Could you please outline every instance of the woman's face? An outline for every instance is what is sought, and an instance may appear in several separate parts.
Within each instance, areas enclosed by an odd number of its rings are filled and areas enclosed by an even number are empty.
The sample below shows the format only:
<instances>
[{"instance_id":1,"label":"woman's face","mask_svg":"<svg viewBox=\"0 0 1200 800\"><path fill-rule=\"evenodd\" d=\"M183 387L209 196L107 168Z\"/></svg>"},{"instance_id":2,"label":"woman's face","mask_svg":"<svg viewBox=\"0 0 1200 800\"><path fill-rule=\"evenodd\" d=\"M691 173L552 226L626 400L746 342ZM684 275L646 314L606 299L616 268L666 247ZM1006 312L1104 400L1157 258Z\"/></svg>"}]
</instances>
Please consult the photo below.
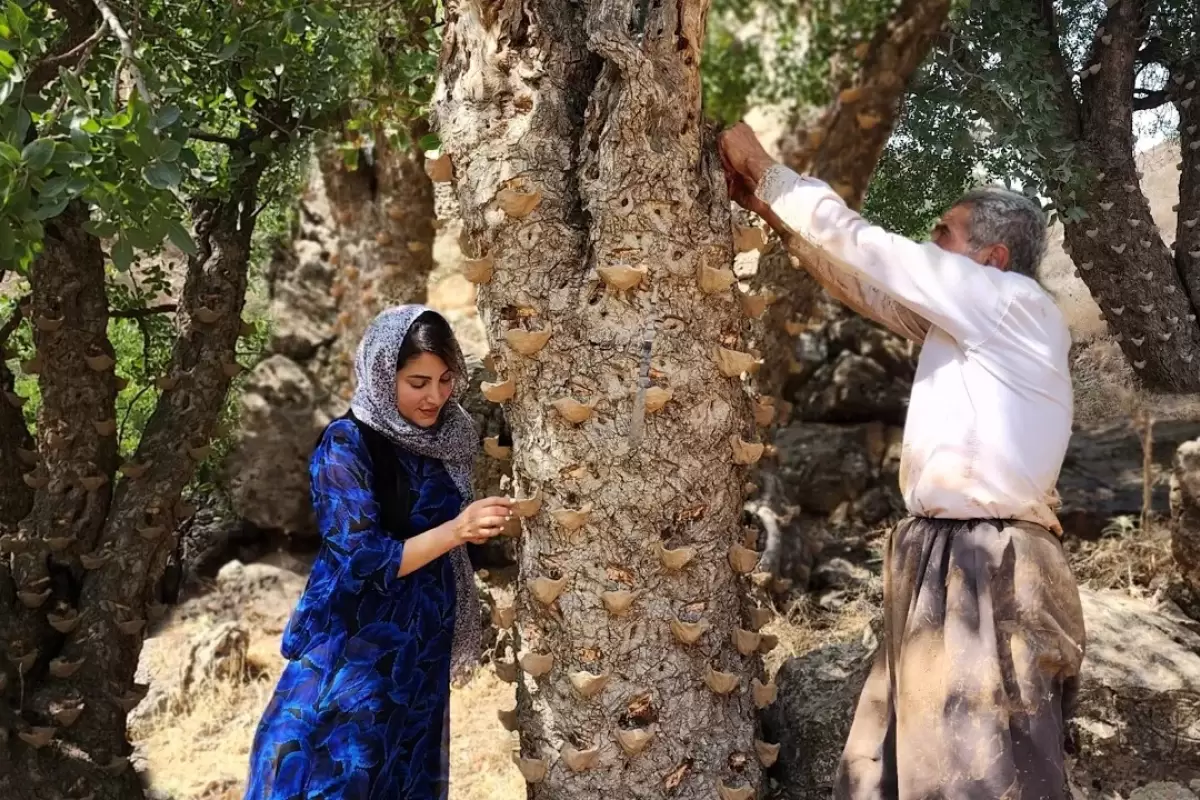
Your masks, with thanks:
<instances>
[{"instance_id":1,"label":"woman's face","mask_svg":"<svg viewBox=\"0 0 1200 800\"><path fill-rule=\"evenodd\" d=\"M396 388L397 407L401 415L409 421L421 427L432 427L437 421L441 410L453 392L453 373L439 356L426 352L410 358L397 373Z\"/></svg>"}]
</instances>

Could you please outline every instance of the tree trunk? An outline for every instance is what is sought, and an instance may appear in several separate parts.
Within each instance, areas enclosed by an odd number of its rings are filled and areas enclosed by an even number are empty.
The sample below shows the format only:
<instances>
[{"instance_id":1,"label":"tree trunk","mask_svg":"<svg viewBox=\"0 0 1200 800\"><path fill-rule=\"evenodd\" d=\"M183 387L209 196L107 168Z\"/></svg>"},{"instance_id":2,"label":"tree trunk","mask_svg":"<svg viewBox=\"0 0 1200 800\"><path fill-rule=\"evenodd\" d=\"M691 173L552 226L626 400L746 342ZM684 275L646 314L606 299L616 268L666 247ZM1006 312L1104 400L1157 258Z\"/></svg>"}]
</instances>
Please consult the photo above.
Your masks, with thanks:
<instances>
[{"instance_id":1,"label":"tree trunk","mask_svg":"<svg viewBox=\"0 0 1200 800\"><path fill-rule=\"evenodd\" d=\"M228 201L199 203L194 212L199 255L191 258L177 316L180 329L161 397L132 458L117 474L116 379L108 337L103 255L98 240L82 231L87 209L75 205L47 225L45 248L32 269L32 311L43 401L38 428L39 467L31 474L37 487L31 512L21 521L18 534L4 537L3 552L10 556L11 576L0 591L5 704L0 704L0 723L6 751L0 759L0 789L7 798L43 800L92 797L96 800L126 800L142 796L141 784L130 765L125 716L146 690L132 682L146 626L157 616L153 593L173 546L181 492L205 454L229 385L244 298L260 165L244 171L241 188ZM5 440L4 460L13 457Z\"/></svg>"},{"instance_id":2,"label":"tree trunk","mask_svg":"<svg viewBox=\"0 0 1200 800\"><path fill-rule=\"evenodd\" d=\"M1139 3L1127 2L1110 6L1103 23L1104 37L1096 35L1087 64L1100 70L1082 80L1082 102L1078 109L1078 135L1088 163L1099 173L1083 206L1089 216L1081 222L1064 225L1065 248L1081 271L1081 277L1103 310L1105 321L1142 382L1149 388L1174 392L1200 391L1200 327L1195 296L1189 297L1188 278L1196 273L1192 265L1200 259L1179 248L1174 256L1157 231L1147 199L1141 190L1134 154L1133 117L1135 61L1149 22ZM1200 215L1200 193L1195 172L1185 169L1181 176L1180 223ZM1189 145L1196 137L1183 130L1184 166L1200 163ZM1074 117L1075 106L1067 88L1063 90L1066 117ZM1056 64L1061 83L1068 87L1070 80L1059 56ZM1172 82L1178 100L1197 93ZM1181 224L1188 235L1180 238L1177 247L1200 240ZM1072 204L1062 191L1055 199L1060 208Z\"/></svg>"},{"instance_id":3,"label":"tree trunk","mask_svg":"<svg viewBox=\"0 0 1200 800\"><path fill-rule=\"evenodd\" d=\"M712 137L701 122L698 66L708 5L702 0L641 7L598 0L576 5L558 0L495 4L466 0L449 6L436 108L442 141L453 163L472 271L491 276L479 295L498 380L514 387L506 408L514 436L513 471L520 497L541 497L541 510L525 520L518 600L520 766L534 797L744 797L738 790L758 785L753 694L765 703L772 688L751 688L763 675L753 633L764 621L741 607L739 570L753 570L756 554L741 549L742 466L758 455L747 399L737 377L750 360L741 341L744 323L733 283L729 204ZM738 629L747 656L733 648Z\"/></svg>"}]
</instances>

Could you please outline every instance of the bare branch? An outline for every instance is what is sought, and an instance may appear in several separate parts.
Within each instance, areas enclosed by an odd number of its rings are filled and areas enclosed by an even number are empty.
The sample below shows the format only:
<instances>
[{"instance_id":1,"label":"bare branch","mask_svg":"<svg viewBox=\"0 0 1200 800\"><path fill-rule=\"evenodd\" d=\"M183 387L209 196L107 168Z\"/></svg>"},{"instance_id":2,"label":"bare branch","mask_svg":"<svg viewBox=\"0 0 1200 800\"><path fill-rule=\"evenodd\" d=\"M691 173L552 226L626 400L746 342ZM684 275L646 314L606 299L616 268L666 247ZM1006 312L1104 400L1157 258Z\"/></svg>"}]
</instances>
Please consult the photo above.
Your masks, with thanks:
<instances>
[{"instance_id":1,"label":"bare branch","mask_svg":"<svg viewBox=\"0 0 1200 800\"><path fill-rule=\"evenodd\" d=\"M145 308L131 309L119 309L110 311L110 317L121 319L139 319L154 315L174 313L178 310L177 304L162 304Z\"/></svg>"},{"instance_id":2,"label":"bare branch","mask_svg":"<svg viewBox=\"0 0 1200 800\"><path fill-rule=\"evenodd\" d=\"M1133 109L1136 111L1152 110L1160 107L1168 102L1170 98L1167 90L1141 90L1135 89L1133 104Z\"/></svg>"},{"instance_id":3,"label":"bare branch","mask_svg":"<svg viewBox=\"0 0 1200 800\"><path fill-rule=\"evenodd\" d=\"M142 75L136 64L136 58L132 41L116 15L105 0L93 0L94 4L113 33L119 41L123 59L128 64L139 92L146 103L153 103L153 96L149 93Z\"/></svg>"},{"instance_id":4,"label":"bare branch","mask_svg":"<svg viewBox=\"0 0 1200 800\"><path fill-rule=\"evenodd\" d=\"M55 66L64 62L68 62L90 50L106 34L109 25L105 20L94 33L78 45L61 54L48 57L37 64L35 68Z\"/></svg>"}]
</instances>

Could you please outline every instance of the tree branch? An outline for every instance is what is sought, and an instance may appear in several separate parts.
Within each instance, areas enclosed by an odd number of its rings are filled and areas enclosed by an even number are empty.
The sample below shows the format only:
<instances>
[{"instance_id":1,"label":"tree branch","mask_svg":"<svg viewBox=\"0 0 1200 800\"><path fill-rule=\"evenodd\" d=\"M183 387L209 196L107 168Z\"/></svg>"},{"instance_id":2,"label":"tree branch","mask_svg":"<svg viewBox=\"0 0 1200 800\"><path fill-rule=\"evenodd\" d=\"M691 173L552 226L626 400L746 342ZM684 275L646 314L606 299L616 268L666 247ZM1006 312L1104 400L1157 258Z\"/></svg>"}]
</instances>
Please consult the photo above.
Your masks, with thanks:
<instances>
[{"instance_id":1,"label":"tree branch","mask_svg":"<svg viewBox=\"0 0 1200 800\"><path fill-rule=\"evenodd\" d=\"M1165 90L1142 90L1134 88L1133 109L1136 111L1143 111L1156 109L1170 101L1169 91Z\"/></svg>"},{"instance_id":2,"label":"tree branch","mask_svg":"<svg viewBox=\"0 0 1200 800\"><path fill-rule=\"evenodd\" d=\"M145 308L131 309L117 309L110 311L110 317L120 319L138 319L160 314L175 313L178 309L177 304L162 304Z\"/></svg>"},{"instance_id":3,"label":"tree branch","mask_svg":"<svg viewBox=\"0 0 1200 800\"><path fill-rule=\"evenodd\" d=\"M148 90L141 72L136 63L136 57L132 41L116 15L105 0L91 0L94 4L111 30L118 40L124 61L128 63L136 85L143 100L149 104L153 104L154 99Z\"/></svg>"},{"instance_id":4,"label":"tree branch","mask_svg":"<svg viewBox=\"0 0 1200 800\"><path fill-rule=\"evenodd\" d=\"M189 134L190 138L208 142L227 145L232 148L246 148L247 142L241 139L209 132L197 129L193 129Z\"/></svg>"},{"instance_id":5,"label":"tree branch","mask_svg":"<svg viewBox=\"0 0 1200 800\"><path fill-rule=\"evenodd\" d=\"M814 130L802 132L801 141L782 142L785 162L794 168L806 169L832 185L852 207L861 205L872 174L894 126L899 107L910 80L927 55L949 12L950 0L904 0L900 6L874 34L860 69L851 86L843 88L834 104L824 115Z\"/></svg>"},{"instance_id":6,"label":"tree branch","mask_svg":"<svg viewBox=\"0 0 1200 800\"><path fill-rule=\"evenodd\" d=\"M64 53L48 57L37 64L34 69L52 66L67 62L91 49L106 34L108 27L107 21L103 21L97 30L85 40Z\"/></svg>"}]
</instances>

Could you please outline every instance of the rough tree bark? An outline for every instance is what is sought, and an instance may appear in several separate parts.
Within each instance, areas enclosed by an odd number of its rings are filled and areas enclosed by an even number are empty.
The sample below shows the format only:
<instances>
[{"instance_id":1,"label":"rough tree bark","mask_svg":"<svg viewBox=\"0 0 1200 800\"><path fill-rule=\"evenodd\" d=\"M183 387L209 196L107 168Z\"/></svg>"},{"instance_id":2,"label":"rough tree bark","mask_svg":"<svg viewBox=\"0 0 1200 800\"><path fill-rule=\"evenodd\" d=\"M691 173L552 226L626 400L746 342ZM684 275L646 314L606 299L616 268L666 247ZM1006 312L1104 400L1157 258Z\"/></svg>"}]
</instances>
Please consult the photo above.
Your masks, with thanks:
<instances>
[{"instance_id":1,"label":"rough tree bark","mask_svg":"<svg viewBox=\"0 0 1200 800\"><path fill-rule=\"evenodd\" d=\"M76 205L48 223L44 250L32 268L32 316L42 399L37 435L38 466L27 476L36 489L32 510L0 544L11 571L0 575L0 650L0 686L6 702L0 704L0 792L17 800L55 800L90 797L96 800L126 800L142 796L140 782L128 763L125 717L146 690L133 681L146 624L161 610L154 605L154 588L164 569L179 516L189 513L179 505L180 493L205 454L230 382L246 281L260 164L247 168L230 199L198 202L193 211L199 255L191 257L177 315L180 330L160 398L133 457L118 469L113 350L107 338L108 307L104 281L104 260L99 241L82 230L87 209ZM5 437L2 461L17 458Z\"/></svg>"},{"instance_id":2,"label":"rough tree bark","mask_svg":"<svg viewBox=\"0 0 1200 800\"><path fill-rule=\"evenodd\" d=\"M729 204L711 133L701 120L699 66L708 2L700 0L644 5L619 0L500 2L460 1L449 5L436 106L439 132L454 169L472 275L484 280L479 304L496 366L492 397L504 398L515 444L511 457L519 497L539 497L541 509L525 520L515 636L519 668L503 657L497 670L517 680L522 771L534 797L749 797L760 777L753 709L769 700L774 686L763 687L757 630L768 612L741 607L739 571L753 571L758 554L745 550L739 518L745 476L741 465L761 455L739 374L751 366L742 338L744 323L733 279ZM763 759L773 760L770 745L759 744Z\"/></svg>"}]
</instances>

